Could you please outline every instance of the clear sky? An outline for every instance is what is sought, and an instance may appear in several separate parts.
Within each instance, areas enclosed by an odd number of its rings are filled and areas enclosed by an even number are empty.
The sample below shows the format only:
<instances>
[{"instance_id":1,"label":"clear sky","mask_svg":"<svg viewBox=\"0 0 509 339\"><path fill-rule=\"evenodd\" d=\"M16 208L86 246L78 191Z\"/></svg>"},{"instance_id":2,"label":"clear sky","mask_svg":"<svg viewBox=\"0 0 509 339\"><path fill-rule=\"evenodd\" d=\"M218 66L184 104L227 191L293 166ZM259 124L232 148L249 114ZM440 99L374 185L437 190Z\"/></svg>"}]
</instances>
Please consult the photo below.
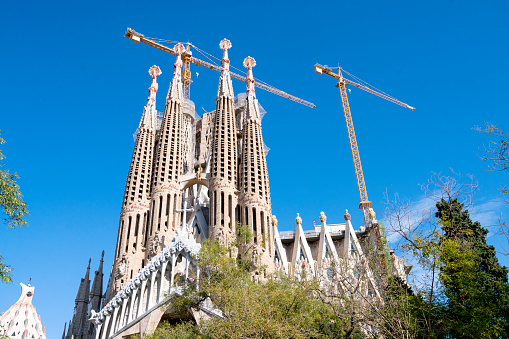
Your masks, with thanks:
<instances>
[{"instance_id":1,"label":"clear sky","mask_svg":"<svg viewBox=\"0 0 509 339\"><path fill-rule=\"evenodd\" d=\"M479 187L475 198L478 214L473 217L489 225L509 211L500 201L499 186L507 181L507 173L487 172L487 164L480 161L481 148L490 138L471 129L487 120L509 129L507 101L509 70L509 2L503 1L369 1L340 0L327 2L311 1L155 1L150 3L141 1L6 1L0 13L1 50L0 57L0 130L7 143L2 147L7 168L21 175L19 182L30 210L29 227L13 230L0 228L0 252L13 268L13 285L0 284L0 312L6 310L20 295L19 283L31 278L35 289L34 303L50 338L58 338L71 316L78 287L90 257L93 271L98 267L101 250L105 250L105 285L114 253L123 190L134 144L132 139L147 98L150 79L147 70L156 63L164 73L159 77L158 110L162 112L175 57L145 45L137 45L122 36L128 26L150 37L189 42L220 58L219 41L225 37L231 40L230 60L239 69L248 54L257 60L254 76L278 88L316 104L314 110L258 89L257 96L267 113L263 120L264 141L270 149L268 160L273 212L279 219L280 230L293 230L295 213L300 212L307 230L324 210L330 223L342 222L345 208L351 211L356 228L363 220L357 209L359 198L339 93L332 78L313 73L314 63L338 66L418 109L412 112L352 87L349 98L370 200L380 217L384 212L383 195L386 189L418 202L424 197L417 184L425 183L432 172L475 174ZM199 114L214 109L219 73L194 67L191 95ZM245 92L245 84L234 80L234 93Z\"/></svg>"}]
</instances>

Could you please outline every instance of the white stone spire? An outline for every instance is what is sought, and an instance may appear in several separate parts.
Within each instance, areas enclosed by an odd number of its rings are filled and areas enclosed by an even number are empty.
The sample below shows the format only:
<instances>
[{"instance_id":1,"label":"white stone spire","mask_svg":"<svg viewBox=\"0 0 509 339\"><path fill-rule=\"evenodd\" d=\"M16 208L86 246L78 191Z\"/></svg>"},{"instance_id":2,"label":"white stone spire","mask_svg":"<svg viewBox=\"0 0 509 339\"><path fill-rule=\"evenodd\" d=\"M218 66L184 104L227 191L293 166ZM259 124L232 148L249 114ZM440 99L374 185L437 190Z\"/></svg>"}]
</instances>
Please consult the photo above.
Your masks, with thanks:
<instances>
[{"instance_id":1,"label":"white stone spire","mask_svg":"<svg viewBox=\"0 0 509 339\"><path fill-rule=\"evenodd\" d=\"M182 44L179 43L174 46L174 50L177 56L176 61L174 64L174 72L172 82L171 82L167 98L167 101L172 100L178 100L183 101L183 86L181 77L182 63L181 54L185 49Z\"/></svg>"},{"instance_id":2,"label":"white stone spire","mask_svg":"<svg viewBox=\"0 0 509 339\"><path fill-rule=\"evenodd\" d=\"M149 94L145 108L141 119L139 125L139 129L144 128L155 130L157 125L156 95L158 89L157 76L163 74L158 66L155 65L150 68L148 72L152 78L151 86L149 88Z\"/></svg>"},{"instance_id":3,"label":"white stone spire","mask_svg":"<svg viewBox=\"0 0 509 339\"><path fill-rule=\"evenodd\" d=\"M219 45L223 52L222 65L223 69L220 77L218 90L217 97L226 96L233 98L233 90L232 83L230 75L229 67L230 63L228 56L228 49L230 49L232 45L228 39L223 39Z\"/></svg>"},{"instance_id":4,"label":"white stone spire","mask_svg":"<svg viewBox=\"0 0 509 339\"><path fill-rule=\"evenodd\" d=\"M4 335L12 339L30 338L39 339L46 339L45 327L42 326L40 318L36 311L36 309L32 304L32 300L35 287L31 286L29 282L28 286L20 283L22 291L21 290L21 295L17 302L11 306L8 310L0 315L0 336Z\"/></svg>"},{"instance_id":5,"label":"white stone spire","mask_svg":"<svg viewBox=\"0 0 509 339\"><path fill-rule=\"evenodd\" d=\"M256 99L255 88L255 81L253 75L252 68L256 66L256 62L254 58L248 56L243 63L244 67L248 68L246 80L247 87L246 106L246 121L254 121L260 124L261 122L259 108L258 100Z\"/></svg>"}]
</instances>

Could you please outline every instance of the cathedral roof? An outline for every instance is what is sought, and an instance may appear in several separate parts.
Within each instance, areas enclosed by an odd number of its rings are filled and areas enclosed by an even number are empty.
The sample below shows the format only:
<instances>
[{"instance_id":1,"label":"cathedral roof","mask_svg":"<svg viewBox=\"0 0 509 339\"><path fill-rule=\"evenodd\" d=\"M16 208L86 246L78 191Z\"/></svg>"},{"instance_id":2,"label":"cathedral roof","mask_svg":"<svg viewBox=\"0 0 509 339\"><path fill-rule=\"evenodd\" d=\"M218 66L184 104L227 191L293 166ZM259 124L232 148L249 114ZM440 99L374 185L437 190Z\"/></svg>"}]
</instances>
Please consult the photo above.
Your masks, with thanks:
<instances>
[{"instance_id":1,"label":"cathedral roof","mask_svg":"<svg viewBox=\"0 0 509 339\"><path fill-rule=\"evenodd\" d=\"M46 339L45 327L42 326L40 316L37 314L36 309L32 304L32 300L35 287L31 286L30 283L27 285L20 283L22 291L18 301L14 304L5 312L0 315L0 335L3 334L12 339Z\"/></svg>"}]
</instances>

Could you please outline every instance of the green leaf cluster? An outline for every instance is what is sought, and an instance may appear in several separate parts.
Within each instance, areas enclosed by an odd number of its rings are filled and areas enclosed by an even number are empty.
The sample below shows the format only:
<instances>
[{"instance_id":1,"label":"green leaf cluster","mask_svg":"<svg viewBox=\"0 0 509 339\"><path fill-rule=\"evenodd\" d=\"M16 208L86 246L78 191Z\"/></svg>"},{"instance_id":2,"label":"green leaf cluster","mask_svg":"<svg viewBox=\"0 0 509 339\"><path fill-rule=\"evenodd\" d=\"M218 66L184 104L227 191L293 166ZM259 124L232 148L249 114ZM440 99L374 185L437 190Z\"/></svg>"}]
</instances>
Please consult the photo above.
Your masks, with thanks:
<instances>
[{"instance_id":1,"label":"green leaf cluster","mask_svg":"<svg viewBox=\"0 0 509 339\"><path fill-rule=\"evenodd\" d=\"M6 224L7 228L12 228L27 225L26 217L28 214L27 206L20 191L20 188L16 181L20 177L15 173L10 173L6 168L5 170L3 161L5 157L0 149L0 204L3 216L2 221ZM12 282L10 273L13 268L3 263L3 258L0 254L0 280L3 282L8 283ZM4 139L0 137L0 145L5 143Z\"/></svg>"},{"instance_id":2,"label":"green leaf cluster","mask_svg":"<svg viewBox=\"0 0 509 339\"><path fill-rule=\"evenodd\" d=\"M482 227L479 222L472 222L469 213L457 199L441 200L437 205L437 211L436 216L441 222L443 234L440 244L442 250L441 255L440 280L443 286L443 293L447 301L443 306L441 321L445 336L453 338L509 338L509 298L508 269L499 264L494 247L487 244L485 239L489 231Z\"/></svg>"}]
</instances>

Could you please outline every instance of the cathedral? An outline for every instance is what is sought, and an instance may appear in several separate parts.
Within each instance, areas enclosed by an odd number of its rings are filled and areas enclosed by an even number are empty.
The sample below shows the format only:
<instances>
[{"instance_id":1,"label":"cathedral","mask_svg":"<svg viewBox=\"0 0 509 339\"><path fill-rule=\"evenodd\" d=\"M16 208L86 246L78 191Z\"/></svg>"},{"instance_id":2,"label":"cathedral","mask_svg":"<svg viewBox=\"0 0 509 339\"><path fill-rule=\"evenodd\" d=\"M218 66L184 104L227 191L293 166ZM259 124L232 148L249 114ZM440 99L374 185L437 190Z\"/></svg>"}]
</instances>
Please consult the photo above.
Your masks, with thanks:
<instances>
[{"instance_id":1,"label":"cathedral","mask_svg":"<svg viewBox=\"0 0 509 339\"><path fill-rule=\"evenodd\" d=\"M316 277L328 260L347 261L363 256L366 244L386 244L384 232L371 232L379 225L374 215L358 230L353 229L349 212L345 212L344 223L327 225L325 213L320 214L320 225L315 225L313 230L303 230L301 217L295 217L296 231L278 232L277 218L272 213L269 179L261 122L265 112L256 98L253 70L257 62L248 56L243 63L247 69L246 92L234 95L230 73L228 51L231 47L230 40L224 39L219 45L223 52L215 110L199 116L195 113L194 103L186 97L182 79L184 46L178 43L174 48L176 58L162 118L158 117L156 108L157 78L161 73L160 67L152 66L149 70L151 81L148 96L135 136L135 143L123 197L113 262L108 282L103 294L103 262L102 257L91 287L89 277L90 263L80 284L72 320L61 338L89 339L125 338L135 334L151 333L162 320L168 320L164 305L172 293L180 293L188 281L200 280L200 267L193 261L204 239L214 239L227 246L234 240L239 224L247 225L252 234L255 251L267 271L258 273L261 277L276 270L293 275L305 271ZM404 278L407 268L394 254L386 250L386 259L393 273ZM209 302L193 315L195 320L216 316L218 311ZM377 283L374 278L367 282L375 292Z\"/></svg>"}]
</instances>

